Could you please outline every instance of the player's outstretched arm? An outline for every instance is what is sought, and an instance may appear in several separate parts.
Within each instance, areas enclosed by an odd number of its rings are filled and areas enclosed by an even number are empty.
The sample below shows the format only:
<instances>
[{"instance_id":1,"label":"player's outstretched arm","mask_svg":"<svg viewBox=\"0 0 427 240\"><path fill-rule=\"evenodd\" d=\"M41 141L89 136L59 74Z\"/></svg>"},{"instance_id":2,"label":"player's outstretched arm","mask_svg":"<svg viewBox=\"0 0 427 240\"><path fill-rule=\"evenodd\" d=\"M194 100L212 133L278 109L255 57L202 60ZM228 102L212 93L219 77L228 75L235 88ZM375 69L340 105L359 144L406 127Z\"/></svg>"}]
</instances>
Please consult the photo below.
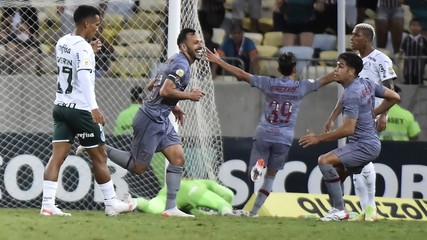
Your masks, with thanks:
<instances>
[{"instance_id":1,"label":"player's outstretched arm","mask_svg":"<svg viewBox=\"0 0 427 240\"><path fill-rule=\"evenodd\" d=\"M337 130L327 132L322 134L315 134L311 132L304 136L299 139L299 143L301 147L307 148L306 147L320 143L320 142L333 141L352 135L354 133L357 119L348 118L344 118L343 125L336 129Z\"/></svg>"},{"instance_id":2,"label":"player's outstretched arm","mask_svg":"<svg viewBox=\"0 0 427 240\"><path fill-rule=\"evenodd\" d=\"M250 79L252 75L239 68L227 63L223 60L221 58L217 52L215 48L213 52L206 48L206 55L209 61L218 65L222 68L229 72L239 79L240 79L248 83L250 82Z\"/></svg>"},{"instance_id":3,"label":"player's outstretched arm","mask_svg":"<svg viewBox=\"0 0 427 240\"><path fill-rule=\"evenodd\" d=\"M319 79L320 85L320 87L324 86L334 81L335 81L334 76L334 71L331 72L324 76Z\"/></svg>"},{"instance_id":4,"label":"player's outstretched arm","mask_svg":"<svg viewBox=\"0 0 427 240\"><path fill-rule=\"evenodd\" d=\"M400 101L400 96L396 92L385 87L381 87L385 89L384 94L385 95L381 97L385 100L383 100L380 105L377 106L374 111L374 115L376 116L382 114L387 111L395 104ZM377 86L380 87L382 86Z\"/></svg>"}]
</instances>

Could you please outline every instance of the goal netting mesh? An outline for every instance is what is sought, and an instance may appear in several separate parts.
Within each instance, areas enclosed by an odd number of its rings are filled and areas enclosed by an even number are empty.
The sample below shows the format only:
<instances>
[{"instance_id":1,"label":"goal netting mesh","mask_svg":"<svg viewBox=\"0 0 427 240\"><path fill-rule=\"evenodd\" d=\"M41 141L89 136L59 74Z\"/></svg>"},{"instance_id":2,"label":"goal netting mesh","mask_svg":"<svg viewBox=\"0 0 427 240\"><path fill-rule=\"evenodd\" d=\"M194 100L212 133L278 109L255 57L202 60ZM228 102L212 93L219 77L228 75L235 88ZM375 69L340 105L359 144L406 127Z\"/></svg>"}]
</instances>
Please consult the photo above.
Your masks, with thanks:
<instances>
[{"instance_id":1,"label":"goal netting mesh","mask_svg":"<svg viewBox=\"0 0 427 240\"><path fill-rule=\"evenodd\" d=\"M144 86L160 67L162 61L167 58L168 16L168 2L164 0L129 1L123 0L97 1L85 0L36 0L30 1L17 0L13 1L1 1L0 58L0 178L0 207L24 207L39 208L41 203L43 172L51 154L52 112L56 89L56 76L55 43L63 35L69 33L73 26L72 13L77 5L86 4L100 7L102 16L102 32L99 37L104 42L103 49L96 54L97 68L96 93L98 103L107 120L104 130L107 136L106 143L123 150L129 150L132 137L130 133L118 135L114 132L115 120L120 112L131 104L130 90L136 86ZM200 102L180 101L180 105L186 113L185 125L178 130L181 136L186 159L184 177L217 180L217 172L223 158L220 128L214 98L214 89L208 61L200 61L192 65L192 78L188 89L198 87L204 90L206 95ZM76 156L71 152L61 168L57 196L57 204L63 209L101 209L103 205L101 193L93 178L91 162L87 155L82 157ZM133 196L152 198L164 184L165 159L160 153L153 158L151 169L142 175L131 174L108 160L111 175L119 198L128 192ZM197 13L198 0L182 0L181 5L181 28L187 27L194 28L201 34ZM76 140L71 151L76 151L78 144Z\"/></svg>"}]
</instances>

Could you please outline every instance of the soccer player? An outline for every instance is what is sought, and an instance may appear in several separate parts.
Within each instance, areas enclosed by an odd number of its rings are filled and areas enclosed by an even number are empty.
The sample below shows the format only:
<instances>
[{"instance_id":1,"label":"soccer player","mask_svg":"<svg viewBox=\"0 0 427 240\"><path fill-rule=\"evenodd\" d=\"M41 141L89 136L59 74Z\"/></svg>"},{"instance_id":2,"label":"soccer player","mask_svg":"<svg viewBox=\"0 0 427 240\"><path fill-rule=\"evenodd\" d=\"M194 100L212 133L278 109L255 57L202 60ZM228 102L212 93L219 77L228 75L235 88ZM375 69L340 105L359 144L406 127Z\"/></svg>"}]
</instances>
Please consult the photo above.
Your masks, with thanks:
<instances>
[{"instance_id":1,"label":"soccer player","mask_svg":"<svg viewBox=\"0 0 427 240\"><path fill-rule=\"evenodd\" d=\"M360 23L354 27L351 40L352 49L359 52L359 54L363 61L363 67L358 76L362 78L367 78L373 81L379 85L382 85L393 90L394 86L393 82L397 77L393 69L393 65L391 59L379 50L374 49L373 44L372 44L375 37L375 30L371 25L364 23ZM359 196L361 205L362 213L359 219L363 218L367 221L372 221L376 219L375 189L376 179L376 172L373 163L367 163L367 164L360 173L353 174L353 181L356 195ZM325 132L332 130L333 122L341 112L341 108L338 102L325 125ZM376 122L376 128L379 133L386 128L387 118L387 112L384 112L377 117ZM375 98L375 105L378 106L382 100L381 98Z\"/></svg>"},{"instance_id":2,"label":"soccer player","mask_svg":"<svg viewBox=\"0 0 427 240\"><path fill-rule=\"evenodd\" d=\"M177 207L182 211L193 214L211 214L204 210L212 210L222 215L232 215L232 202L234 194L230 189L212 180L192 179L183 179L181 182L181 187L177 195ZM159 214L163 212L167 196L167 190L163 187L153 199L149 200L142 198L133 198L137 206L137 210L148 213Z\"/></svg>"},{"instance_id":3,"label":"soccer player","mask_svg":"<svg viewBox=\"0 0 427 240\"><path fill-rule=\"evenodd\" d=\"M393 91L368 79L358 77L359 74L363 67L362 59L357 55L353 53L343 53L339 55L337 65L334 71L336 80L345 88L339 103L342 108L343 120L343 125L334 130L319 134L310 133L304 136L299 139L299 144L305 148L312 145L327 141L334 141L347 136L349 141L345 146L340 147L318 157L318 165L326 184L332 203L332 208L325 217L321 218L322 221L337 221L349 219L349 214L345 209L342 193L341 184L349 174L359 173L366 164L376 159L380 152L381 148L381 144L375 128L374 117L386 111L401 99L399 95ZM375 96L384 98L381 104L374 109Z\"/></svg>"},{"instance_id":4,"label":"soccer player","mask_svg":"<svg viewBox=\"0 0 427 240\"><path fill-rule=\"evenodd\" d=\"M126 203L117 199L112 180L106 163L107 159L104 148L104 133L101 126L106 123L104 117L99 108L95 96L94 86L95 82L95 60L94 49L99 49L99 43L95 42L93 46L86 41L93 38L100 25L99 11L94 7L83 5L78 7L74 13L75 28L74 32L59 39L56 45L56 58L59 71L57 81L56 98L54 102L53 115L54 127L52 144L53 148L52 153L44 173L42 206L39 214L47 216L53 215L70 216L70 213L66 213L54 205L58 183L57 182L60 168L72 147L72 142L77 134L80 143L90 155L93 165L95 179L103 194L106 215L111 216L131 211L136 207L133 202Z\"/></svg>"},{"instance_id":5,"label":"soccer player","mask_svg":"<svg viewBox=\"0 0 427 240\"><path fill-rule=\"evenodd\" d=\"M197 34L195 30L188 28L183 28L179 34L177 41L180 51L176 54L166 61L164 70L148 83L147 88L150 92L144 100L133 121L133 139L131 148L131 152L122 151L106 145L105 149L110 160L122 167L136 174L141 174L147 170L155 152L162 152L169 162L166 172L167 195L165 211L161 214L164 216L195 217L178 210L176 203L176 196L179 189L182 176L185 159L180 138L169 119L170 112L174 114L178 123L183 124L185 112L176 104L181 100L190 100L197 103L205 94L201 89L194 88L190 91L184 91L189 83L190 79L190 65L203 56L203 47L201 37Z\"/></svg>"},{"instance_id":6,"label":"soccer player","mask_svg":"<svg viewBox=\"0 0 427 240\"><path fill-rule=\"evenodd\" d=\"M279 71L282 75L278 78L266 76L260 76L252 75L223 61L216 51L212 52L206 48L208 60L218 65L238 78L261 90L265 96L264 109L254 135L252 148L249 166L251 178L254 181L260 177L264 164L267 166L267 171L262 185L259 191L252 210L248 213L242 211L241 214L252 217L256 217L259 210L271 192L273 183L277 172L283 168L288 156L289 151L294 137L294 128L297 118L300 103L303 97L309 93L333 81L333 72L319 79L299 80L294 80L296 69L296 59L293 53L290 52L281 54L278 58Z\"/></svg>"}]
</instances>

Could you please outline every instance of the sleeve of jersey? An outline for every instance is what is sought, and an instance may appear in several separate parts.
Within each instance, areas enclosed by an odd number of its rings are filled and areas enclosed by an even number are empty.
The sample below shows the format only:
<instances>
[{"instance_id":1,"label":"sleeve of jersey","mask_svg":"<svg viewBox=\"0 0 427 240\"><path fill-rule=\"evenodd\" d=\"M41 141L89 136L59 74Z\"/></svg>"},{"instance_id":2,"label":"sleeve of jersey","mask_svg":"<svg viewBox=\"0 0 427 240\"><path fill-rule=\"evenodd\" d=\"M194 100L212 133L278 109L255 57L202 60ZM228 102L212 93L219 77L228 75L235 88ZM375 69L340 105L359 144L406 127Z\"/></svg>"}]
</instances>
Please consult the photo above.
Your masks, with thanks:
<instances>
[{"instance_id":1,"label":"sleeve of jersey","mask_svg":"<svg viewBox=\"0 0 427 240\"><path fill-rule=\"evenodd\" d=\"M82 93L90 107L91 110L98 108L97 102L96 102L94 86L91 82L90 73L90 71L88 71L82 70L84 71L79 71L77 72L77 76L80 81L82 88Z\"/></svg>"},{"instance_id":2,"label":"sleeve of jersey","mask_svg":"<svg viewBox=\"0 0 427 240\"><path fill-rule=\"evenodd\" d=\"M179 85L181 81L183 76L184 76L186 71L188 71L188 70L184 64L181 64L179 63L173 66L168 74L167 80L168 79L174 82L176 84L174 85Z\"/></svg>"},{"instance_id":3,"label":"sleeve of jersey","mask_svg":"<svg viewBox=\"0 0 427 240\"><path fill-rule=\"evenodd\" d=\"M409 119L407 120L409 121L408 132L409 137L411 137L411 138L419 134L421 130L419 125L418 122L417 123L412 115L411 115Z\"/></svg>"},{"instance_id":4,"label":"sleeve of jersey","mask_svg":"<svg viewBox=\"0 0 427 240\"><path fill-rule=\"evenodd\" d=\"M378 64L380 75L381 81L389 80L390 79L394 80L398 77L397 76L393 68L393 64L391 60L386 56L385 55L381 57L381 61L379 61L379 66Z\"/></svg>"},{"instance_id":5,"label":"sleeve of jersey","mask_svg":"<svg viewBox=\"0 0 427 240\"><path fill-rule=\"evenodd\" d=\"M301 89L302 89L302 95L304 96L309 93L318 90L320 86L320 80L318 79L306 79L308 80L303 80L299 81Z\"/></svg>"},{"instance_id":6,"label":"sleeve of jersey","mask_svg":"<svg viewBox=\"0 0 427 240\"><path fill-rule=\"evenodd\" d=\"M261 86L262 84L261 77L256 75L252 75L250 79L250 86L253 87L261 88L263 86Z\"/></svg>"},{"instance_id":7,"label":"sleeve of jersey","mask_svg":"<svg viewBox=\"0 0 427 240\"><path fill-rule=\"evenodd\" d=\"M252 56L258 53L258 51L257 51L255 43L250 39L248 39L245 41L249 57L250 56Z\"/></svg>"},{"instance_id":8,"label":"sleeve of jersey","mask_svg":"<svg viewBox=\"0 0 427 240\"><path fill-rule=\"evenodd\" d=\"M81 43L77 46L79 49L76 54L77 65L76 67L77 71L84 70L92 70L93 72L95 64L94 63L94 57L93 48L92 50L89 44L85 44Z\"/></svg>"},{"instance_id":9,"label":"sleeve of jersey","mask_svg":"<svg viewBox=\"0 0 427 240\"><path fill-rule=\"evenodd\" d=\"M375 96L377 97L381 97L381 99L384 95L385 91L385 87L381 86L383 85L374 84L373 85L375 88Z\"/></svg>"}]
</instances>

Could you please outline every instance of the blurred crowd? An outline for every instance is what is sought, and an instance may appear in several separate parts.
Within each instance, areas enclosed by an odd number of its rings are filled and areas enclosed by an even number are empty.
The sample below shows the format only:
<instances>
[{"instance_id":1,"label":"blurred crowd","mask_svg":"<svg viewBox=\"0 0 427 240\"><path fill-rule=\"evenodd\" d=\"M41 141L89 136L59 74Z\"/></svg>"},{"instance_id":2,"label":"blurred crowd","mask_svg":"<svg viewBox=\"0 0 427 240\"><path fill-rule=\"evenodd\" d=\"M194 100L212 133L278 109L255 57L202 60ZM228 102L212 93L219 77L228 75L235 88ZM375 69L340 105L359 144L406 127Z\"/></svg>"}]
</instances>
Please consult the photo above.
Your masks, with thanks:
<instances>
[{"instance_id":1,"label":"blurred crowd","mask_svg":"<svg viewBox=\"0 0 427 240\"><path fill-rule=\"evenodd\" d=\"M211 50L216 49L220 55L235 65L255 74L276 74L268 58L273 58L284 49L295 51L298 58L305 59L317 59L328 52L336 51L337 21L337 0L198 0L198 15L206 46ZM347 0L346 5L346 20L345 29L347 36L351 36L353 26L358 23L365 22L374 26L376 31L376 48L387 54L395 62L396 72L400 72L399 82L406 84L423 84L427 76L425 70L427 54L427 0ZM52 55L55 42L60 36L73 32L72 12L77 6L76 1L68 0L57 1L57 5L49 8L50 14L43 9L33 7L30 0L20 0L19 6L3 7L0 25L0 55L2 59L0 69L7 74L21 73L28 70L22 66L27 63L32 63L36 74L41 75L46 73L40 55ZM137 52L139 41L131 42L123 37L119 39L123 29L136 32L131 36L153 43L159 41L148 36L156 31L150 21L167 18L167 8L142 14L140 1L122 1L88 0L85 4L97 6L105 23L101 26L97 37L101 39L103 43L101 51L97 53L97 76L119 75L112 65L117 59L132 67L135 62L128 57L134 57L129 49L134 46L133 52ZM138 71L128 71L130 75L148 75L154 60L150 64L138 67ZM213 78L226 73L212 65ZM317 65L314 61L306 63ZM159 24L160 29L166 27ZM350 48L348 42L345 47Z\"/></svg>"},{"instance_id":2,"label":"blurred crowd","mask_svg":"<svg viewBox=\"0 0 427 240\"><path fill-rule=\"evenodd\" d=\"M207 32L217 32L224 31L223 38L216 38L214 34L205 34L205 41L210 43L209 47L218 45L218 51L224 58L230 58L230 62L247 70L254 74L267 73L263 70L270 71L269 67L261 66L259 59L272 56L285 49L294 50L300 53L300 58L318 58L325 52L336 51L337 21L337 0L273 0L269 1L253 0L235 0L231 1L219 0L201 0L199 19L203 29ZM427 51L426 41L427 35L427 1L423 0L348 0L346 4L346 19L345 30L347 37L346 48L350 50L349 41L351 37L353 26L363 22L371 24L376 29L376 37L375 42L376 48L384 52L394 61L397 72L402 72L399 81L405 84L422 84L427 77L424 70L426 65ZM268 52L271 48L264 47L271 45L277 48L277 52L272 54ZM268 40L274 33L276 38L273 42ZM221 72L214 70L214 77ZM296 48L291 46L300 46L306 48Z\"/></svg>"},{"instance_id":3,"label":"blurred crowd","mask_svg":"<svg viewBox=\"0 0 427 240\"><path fill-rule=\"evenodd\" d=\"M277 65L276 58L281 51L292 51L300 61L297 65L299 78L308 77L307 68L319 66L334 67L337 54L337 0L198 0L198 16L204 39L205 46L211 50L215 50L228 62L253 74L277 75ZM101 50L96 53L96 76L101 77L148 77L165 55L167 26L164 20L168 18L166 1L157 1L159 5L140 4L140 1L122 1L86 0L85 4L100 8L102 23L96 36L103 44ZM374 44L377 49L383 52L393 60L398 77L396 83L423 85L426 78L427 40L427 0L347 0L345 21L346 49L351 52L350 41L353 28L356 24L364 22L374 26L376 33ZM73 12L79 3L72 0L57 0L55 6L33 7L30 0L19 0L17 5L2 5L0 27L0 70L2 74L54 74L56 70L54 51L55 43L60 37L73 31ZM211 70L213 80L226 73L212 63ZM317 69L315 74L320 75ZM416 135L412 134L411 139Z\"/></svg>"}]
</instances>

